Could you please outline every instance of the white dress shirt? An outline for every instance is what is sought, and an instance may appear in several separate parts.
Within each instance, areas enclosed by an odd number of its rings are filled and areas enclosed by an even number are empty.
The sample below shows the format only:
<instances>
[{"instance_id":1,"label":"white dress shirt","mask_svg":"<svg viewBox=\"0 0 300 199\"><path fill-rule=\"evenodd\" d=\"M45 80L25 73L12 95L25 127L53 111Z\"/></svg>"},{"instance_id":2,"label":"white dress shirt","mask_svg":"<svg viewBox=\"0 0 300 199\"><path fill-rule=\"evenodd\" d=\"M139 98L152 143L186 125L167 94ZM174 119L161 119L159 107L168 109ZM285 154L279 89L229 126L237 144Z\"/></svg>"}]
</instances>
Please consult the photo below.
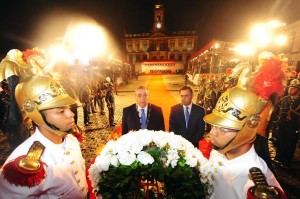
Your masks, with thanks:
<instances>
[{"instance_id":1,"label":"white dress shirt","mask_svg":"<svg viewBox=\"0 0 300 199\"><path fill-rule=\"evenodd\" d=\"M85 160L83 159L78 140L72 135L67 135L62 144L55 144L42 135L38 129L36 129L35 133L16 148L6 161L4 165L16 158L27 153L34 141L40 141L45 147L44 151L41 157L41 161L45 163L46 178L38 185L30 188L17 186L11 184L3 177L2 172L4 166L0 170L0 199L15 199L34 198L47 199L68 198L77 199L86 198L87 192L87 185L85 171Z\"/></svg>"},{"instance_id":2,"label":"white dress shirt","mask_svg":"<svg viewBox=\"0 0 300 199\"><path fill-rule=\"evenodd\" d=\"M255 167L259 168L266 177L267 182L271 186L275 186L282 189L272 172L269 169L263 159L260 158L255 151L254 146L252 148L246 153L240 156L233 159L229 160L225 156L214 150L212 150L209 161L212 161L217 168L217 172L214 174L215 176L213 183L213 192L210 199L246 199L247 192L250 187L254 186L253 180L250 180L248 176L250 168Z\"/></svg>"}]
</instances>

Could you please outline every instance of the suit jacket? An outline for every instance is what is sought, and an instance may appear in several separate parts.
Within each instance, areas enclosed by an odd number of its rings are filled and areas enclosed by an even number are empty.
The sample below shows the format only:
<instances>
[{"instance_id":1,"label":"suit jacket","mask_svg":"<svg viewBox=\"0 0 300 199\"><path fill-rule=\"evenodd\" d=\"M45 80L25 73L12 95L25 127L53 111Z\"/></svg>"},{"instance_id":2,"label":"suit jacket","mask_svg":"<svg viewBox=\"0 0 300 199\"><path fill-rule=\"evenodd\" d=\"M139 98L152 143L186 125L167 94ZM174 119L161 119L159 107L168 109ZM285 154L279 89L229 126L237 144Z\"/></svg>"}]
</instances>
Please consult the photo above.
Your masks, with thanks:
<instances>
[{"instance_id":1,"label":"suit jacket","mask_svg":"<svg viewBox=\"0 0 300 199\"><path fill-rule=\"evenodd\" d=\"M134 104L130 106L123 109L122 126L122 133L123 135L127 133L132 130L137 130L141 129L141 124L139 115L137 110L137 106L138 105ZM159 107L155 105L149 103L148 105L146 129L151 130L160 130L165 131L164 119L163 114L161 107Z\"/></svg>"},{"instance_id":2,"label":"suit jacket","mask_svg":"<svg viewBox=\"0 0 300 199\"><path fill-rule=\"evenodd\" d=\"M195 104L192 104L192 108L190 114L188 123L188 127L186 127L185 117L184 113L183 106L182 104L178 104L176 105L171 107L171 109L169 121L169 130L170 132L174 132L175 134L180 135L189 141L196 147L198 147L198 143L201 138L203 138L203 137L205 130L205 123L203 119L205 112L203 108Z\"/></svg>"}]
</instances>

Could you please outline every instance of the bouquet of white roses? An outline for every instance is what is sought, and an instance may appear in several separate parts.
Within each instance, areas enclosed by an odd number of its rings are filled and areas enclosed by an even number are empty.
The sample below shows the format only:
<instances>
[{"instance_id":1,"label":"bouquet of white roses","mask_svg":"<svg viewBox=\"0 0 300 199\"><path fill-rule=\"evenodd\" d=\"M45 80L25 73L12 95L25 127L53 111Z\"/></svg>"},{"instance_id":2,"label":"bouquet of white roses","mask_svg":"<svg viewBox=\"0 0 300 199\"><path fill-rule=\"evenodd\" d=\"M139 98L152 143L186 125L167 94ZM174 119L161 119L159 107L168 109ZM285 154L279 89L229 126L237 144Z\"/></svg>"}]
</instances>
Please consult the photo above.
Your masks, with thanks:
<instances>
[{"instance_id":1,"label":"bouquet of white roses","mask_svg":"<svg viewBox=\"0 0 300 199\"><path fill-rule=\"evenodd\" d=\"M116 141L112 140L108 142L96 159L94 164L89 168L89 174L95 194L101 196L106 199L109 198L140 198L144 197L143 189L139 189L140 182L145 180L150 181L159 181L162 185L162 193L165 198L204 198L212 192L212 182L214 169L211 165L198 149L194 147L191 143L182 137L171 132L171 133L160 131L140 130L135 132L131 132L122 136Z\"/></svg>"}]
</instances>

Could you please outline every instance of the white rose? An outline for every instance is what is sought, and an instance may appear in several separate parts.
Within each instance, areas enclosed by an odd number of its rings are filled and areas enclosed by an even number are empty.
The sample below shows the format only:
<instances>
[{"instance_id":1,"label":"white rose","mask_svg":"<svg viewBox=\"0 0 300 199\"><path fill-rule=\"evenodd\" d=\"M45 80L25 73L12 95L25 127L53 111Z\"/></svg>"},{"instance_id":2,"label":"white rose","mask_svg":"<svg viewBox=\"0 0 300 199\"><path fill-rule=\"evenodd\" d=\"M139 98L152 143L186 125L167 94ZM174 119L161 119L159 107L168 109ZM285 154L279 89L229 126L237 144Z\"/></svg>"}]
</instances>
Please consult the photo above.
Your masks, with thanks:
<instances>
[{"instance_id":1,"label":"white rose","mask_svg":"<svg viewBox=\"0 0 300 199\"><path fill-rule=\"evenodd\" d=\"M143 164L143 165L152 164L154 161L154 159L151 155L144 151L143 151L139 153L137 157L137 160Z\"/></svg>"},{"instance_id":2,"label":"white rose","mask_svg":"<svg viewBox=\"0 0 300 199\"><path fill-rule=\"evenodd\" d=\"M146 146L153 141L154 133L156 132L151 131L153 132L149 131L151 132L146 132L143 130L142 132L142 130L138 132L140 134L139 138L139 142L144 146Z\"/></svg>"},{"instance_id":3,"label":"white rose","mask_svg":"<svg viewBox=\"0 0 300 199\"><path fill-rule=\"evenodd\" d=\"M133 143L131 147L130 153L138 154L142 151L143 147L142 143L138 142L134 143Z\"/></svg>"},{"instance_id":4,"label":"white rose","mask_svg":"<svg viewBox=\"0 0 300 199\"><path fill-rule=\"evenodd\" d=\"M169 140L170 134L171 133L162 132L164 131L158 131L160 132L156 132L156 134L154 138L153 139L154 142L158 144L156 145L160 148L161 148L165 147Z\"/></svg>"},{"instance_id":5,"label":"white rose","mask_svg":"<svg viewBox=\"0 0 300 199\"><path fill-rule=\"evenodd\" d=\"M167 165L168 167L171 163L171 167L174 168L177 164L178 160L180 157L178 154L177 150L173 149L169 150L168 149L167 160Z\"/></svg>"},{"instance_id":6,"label":"white rose","mask_svg":"<svg viewBox=\"0 0 300 199\"><path fill-rule=\"evenodd\" d=\"M110 160L111 156L100 156L96 163L98 164L103 171L108 171L110 164Z\"/></svg>"},{"instance_id":7,"label":"white rose","mask_svg":"<svg viewBox=\"0 0 300 199\"><path fill-rule=\"evenodd\" d=\"M110 160L110 164L114 166L114 167L118 167L119 165L119 161L116 155L112 156Z\"/></svg>"},{"instance_id":8,"label":"white rose","mask_svg":"<svg viewBox=\"0 0 300 199\"><path fill-rule=\"evenodd\" d=\"M118 158L121 164L124 165L131 165L136 159L136 155L132 153L127 152L123 152L118 154Z\"/></svg>"},{"instance_id":9,"label":"white rose","mask_svg":"<svg viewBox=\"0 0 300 199\"><path fill-rule=\"evenodd\" d=\"M97 166L98 165L95 164L91 165L91 166L88 171L89 175L88 175L91 180L92 187L94 188L94 189L98 187L98 185L97 184L100 176L100 172L102 171L99 171Z\"/></svg>"}]
</instances>

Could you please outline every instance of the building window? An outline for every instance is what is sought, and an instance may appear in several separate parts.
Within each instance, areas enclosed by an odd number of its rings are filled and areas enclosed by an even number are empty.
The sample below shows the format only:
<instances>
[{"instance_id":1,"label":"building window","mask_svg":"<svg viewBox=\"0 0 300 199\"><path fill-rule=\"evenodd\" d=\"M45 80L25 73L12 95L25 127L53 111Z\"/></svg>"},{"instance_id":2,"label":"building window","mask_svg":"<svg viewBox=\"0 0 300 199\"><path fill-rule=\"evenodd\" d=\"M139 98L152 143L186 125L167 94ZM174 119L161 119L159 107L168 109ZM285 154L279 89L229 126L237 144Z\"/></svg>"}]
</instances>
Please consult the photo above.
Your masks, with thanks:
<instances>
[{"instance_id":1,"label":"building window","mask_svg":"<svg viewBox=\"0 0 300 199\"><path fill-rule=\"evenodd\" d=\"M181 40L178 45L179 50L183 50L183 42Z\"/></svg>"},{"instance_id":2,"label":"building window","mask_svg":"<svg viewBox=\"0 0 300 199\"><path fill-rule=\"evenodd\" d=\"M128 46L128 52L132 52L132 43L129 43Z\"/></svg>"},{"instance_id":3,"label":"building window","mask_svg":"<svg viewBox=\"0 0 300 199\"><path fill-rule=\"evenodd\" d=\"M157 43L155 43L157 42L153 43L153 50L157 50Z\"/></svg>"},{"instance_id":4,"label":"building window","mask_svg":"<svg viewBox=\"0 0 300 199\"><path fill-rule=\"evenodd\" d=\"M147 43L143 43L143 51L146 52L147 50Z\"/></svg>"},{"instance_id":5,"label":"building window","mask_svg":"<svg viewBox=\"0 0 300 199\"><path fill-rule=\"evenodd\" d=\"M160 56L160 60L163 60L164 58L164 56Z\"/></svg>"},{"instance_id":6,"label":"building window","mask_svg":"<svg viewBox=\"0 0 300 199\"><path fill-rule=\"evenodd\" d=\"M138 52L140 49L140 44L138 44L140 43L136 44L136 51Z\"/></svg>"},{"instance_id":7,"label":"building window","mask_svg":"<svg viewBox=\"0 0 300 199\"><path fill-rule=\"evenodd\" d=\"M192 50L192 43L193 42L189 41L187 43L187 49L188 51Z\"/></svg>"},{"instance_id":8,"label":"building window","mask_svg":"<svg viewBox=\"0 0 300 199\"><path fill-rule=\"evenodd\" d=\"M136 55L136 61L139 62L140 62L140 55Z\"/></svg>"},{"instance_id":9,"label":"building window","mask_svg":"<svg viewBox=\"0 0 300 199\"><path fill-rule=\"evenodd\" d=\"M155 56L152 57L153 60L157 60L157 57Z\"/></svg>"},{"instance_id":10,"label":"building window","mask_svg":"<svg viewBox=\"0 0 300 199\"><path fill-rule=\"evenodd\" d=\"M164 43L162 41L160 44L160 50L165 50L164 47Z\"/></svg>"},{"instance_id":11,"label":"building window","mask_svg":"<svg viewBox=\"0 0 300 199\"><path fill-rule=\"evenodd\" d=\"M131 55L129 55L129 60L132 64L133 62L133 56Z\"/></svg>"},{"instance_id":12,"label":"building window","mask_svg":"<svg viewBox=\"0 0 300 199\"><path fill-rule=\"evenodd\" d=\"M174 54L170 54L170 59L175 59L175 55Z\"/></svg>"},{"instance_id":13,"label":"building window","mask_svg":"<svg viewBox=\"0 0 300 199\"><path fill-rule=\"evenodd\" d=\"M171 41L170 46L170 51L174 51L175 49L175 42L173 41Z\"/></svg>"},{"instance_id":14,"label":"building window","mask_svg":"<svg viewBox=\"0 0 300 199\"><path fill-rule=\"evenodd\" d=\"M147 55L145 54L143 54L143 60L147 60Z\"/></svg>"},{"instance_id":15,"label":"building window","mask_svg":"<svg viewBox=\"0 0 300 199\"><path fill-rule=\"evenodd\" d=\"M157 14L157 18L156 16L157 21L161 21L161 17L160 14Z\"/></svg>"},{"instance_id":16,"label":"building window","mask_svg":"<svg viewBox=\"0 0 300 199\"><path fill-rule=\"evenodd\" d=\"M182 61L183 59L183 58L182 54L178 54L178 61Z\"/></svg>"}]
</instances>

